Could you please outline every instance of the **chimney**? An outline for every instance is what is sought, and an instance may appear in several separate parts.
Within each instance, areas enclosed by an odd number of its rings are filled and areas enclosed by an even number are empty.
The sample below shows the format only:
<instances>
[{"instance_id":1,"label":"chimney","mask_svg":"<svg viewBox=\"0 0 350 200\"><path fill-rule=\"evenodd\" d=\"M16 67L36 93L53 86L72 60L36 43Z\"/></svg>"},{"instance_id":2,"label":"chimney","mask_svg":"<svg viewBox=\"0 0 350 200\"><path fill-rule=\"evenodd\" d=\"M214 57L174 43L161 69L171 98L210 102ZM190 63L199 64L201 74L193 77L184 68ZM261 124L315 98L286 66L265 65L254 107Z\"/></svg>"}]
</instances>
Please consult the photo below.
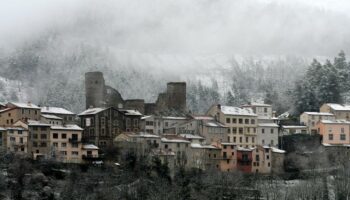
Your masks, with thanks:
<instances>
[{"instance_id":1,"label":"chimney","mask_svg":"<svg viewBox=\"0 0 350 200\"><path fill-rule=\"evenodd\" d=\"M31 102L29 100L27 104L29 106L31 106Z\"/></svg>"},{"instance_id":2,"label":"chimney","mask_svg":"<svg viewBox=\"0 0 350 200\"><path fill-rule=\"evenodd\" d=\"M90 104L89 109L92 109L94 107L91 105Z\"/></svg>"},{"instance_id":3,"label":"chimney","mask_svg":"<svg viewBox=\"0 0 350 200\"><path fill-rule=\"evenodd\" d=\"M217 104L217 107L220 111L221 109L221 104Z\"/></svg>"}]
</instances>

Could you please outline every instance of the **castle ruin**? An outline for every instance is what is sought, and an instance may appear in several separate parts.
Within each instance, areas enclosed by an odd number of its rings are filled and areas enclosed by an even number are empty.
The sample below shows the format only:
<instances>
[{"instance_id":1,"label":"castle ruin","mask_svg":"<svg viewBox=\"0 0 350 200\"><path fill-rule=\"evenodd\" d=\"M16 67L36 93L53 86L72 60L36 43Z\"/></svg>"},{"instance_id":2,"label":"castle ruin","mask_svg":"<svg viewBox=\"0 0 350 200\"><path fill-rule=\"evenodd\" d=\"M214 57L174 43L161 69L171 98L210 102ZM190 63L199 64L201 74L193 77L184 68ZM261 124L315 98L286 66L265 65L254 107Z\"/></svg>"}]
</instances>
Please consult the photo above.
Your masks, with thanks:
<instances>
[{"instance_id":1,"label":"castle ruin","mask_svg":"<svg viewBox=\"0 0 350 200\"><path fill-rule=\"evenodd\" d=\"M115 89L105 84L103 73L98 71L96 72L86 72L85 77L86 108L95 107L112 107L130 109L135 109L146 115L151 114L183 114L187 112L186 101L186 82L171 82L167 83L167 88L166 92L159 94L157 99L155 103L145 103L144 99L128 99L124 100L119 92Z\"/></svg>"}]
</instances>

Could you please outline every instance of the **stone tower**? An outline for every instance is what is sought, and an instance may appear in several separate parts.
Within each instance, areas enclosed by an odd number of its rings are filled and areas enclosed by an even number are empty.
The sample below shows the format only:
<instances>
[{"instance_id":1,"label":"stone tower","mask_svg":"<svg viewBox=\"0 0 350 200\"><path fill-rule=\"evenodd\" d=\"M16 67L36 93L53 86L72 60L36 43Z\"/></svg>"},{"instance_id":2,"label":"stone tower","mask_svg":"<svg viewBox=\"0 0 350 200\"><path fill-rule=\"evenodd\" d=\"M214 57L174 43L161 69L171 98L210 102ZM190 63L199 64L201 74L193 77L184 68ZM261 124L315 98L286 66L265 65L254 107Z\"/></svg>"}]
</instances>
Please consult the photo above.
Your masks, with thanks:
<instances>
[{"instance_id":1,"label":"stone tower","mask_svg":"<svg viewBox=\"0 0 350 200\"><path fill-rule=\"evenodd\" d=\"M167 85L167 93L166 91L167 97L167 103L166 103L169 110L176 110L182 112L186 112L186 82L169 82Z\"/></svg>"},{"instance_id":2,"label":"stone tower","mask_svg":"<svg viewBox=\"0 0 350 200\"><path fill-rule=\"evenodd\" d=\"M96 71L98 72L89 72L85 73L85 85L86 105L86 109L90 108L91 107L104 107L105 101L105 81L103 75L103 74L104 73Z\"/></svg>"}]
</instances>

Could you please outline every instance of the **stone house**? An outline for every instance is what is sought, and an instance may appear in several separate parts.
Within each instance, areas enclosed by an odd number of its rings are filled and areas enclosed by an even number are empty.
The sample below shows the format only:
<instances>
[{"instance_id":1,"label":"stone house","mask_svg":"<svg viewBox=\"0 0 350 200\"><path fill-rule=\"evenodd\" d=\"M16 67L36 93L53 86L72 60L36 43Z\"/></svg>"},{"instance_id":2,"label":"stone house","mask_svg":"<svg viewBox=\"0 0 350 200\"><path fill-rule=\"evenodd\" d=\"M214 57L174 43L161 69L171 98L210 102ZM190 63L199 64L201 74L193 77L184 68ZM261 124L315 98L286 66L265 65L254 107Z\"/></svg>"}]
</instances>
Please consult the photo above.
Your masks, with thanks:
<instances>
[{"instance_id":1,"label":"stone house","mask_svg":"<svg viewBox=\"0 0 350 200\"><path fill-rule=\"evenodd\" d=\"M19 103L9 102L6 106L8 107L0 111L0 126L10 126L19 120L25 121L30 120L40 120L41 111L39 107L29 102L27 103Z\"/></svg>"},{"instance_id":2,"label":"stone house","mask_svg":"<svg viewBox=\"0 0 350 200\"><path fill-rule=\"evenodd\" d=\"M350 105L346 105L331 103L324 103L320 108L320 112L326 113L330 113L334 114L336 120L337 119L350 121Z\"/></svg>"},{"instance_id":3,"label":"stone house","mask_svg":"<svg viewBox=\"0 0 350 200\"><path fill-rule=\"evenodd\" d=\"M329 120L334 121L335 119L335 118L334 114L330 113L318 112L305 112L300 115L300 123L303 125L307 126L308 130L309 133L313 134L317 134L317 130L316 125L318 121L323 120Z\"/></svg>"},{"instance_id":4,"label":"stone house","mask_svg":"<svg viewBox=\"0 0 350 200\"><path fill-rule=\"evenodd\" d=\"M74 124L76 123L75 118L76 118L76 114L70 111L65 109L65 108L56 107L44 106L46 107L41 107L41 114L46 115L56 116L62 119L62 122L65 124Z\"/></svg>"}]
</instances>

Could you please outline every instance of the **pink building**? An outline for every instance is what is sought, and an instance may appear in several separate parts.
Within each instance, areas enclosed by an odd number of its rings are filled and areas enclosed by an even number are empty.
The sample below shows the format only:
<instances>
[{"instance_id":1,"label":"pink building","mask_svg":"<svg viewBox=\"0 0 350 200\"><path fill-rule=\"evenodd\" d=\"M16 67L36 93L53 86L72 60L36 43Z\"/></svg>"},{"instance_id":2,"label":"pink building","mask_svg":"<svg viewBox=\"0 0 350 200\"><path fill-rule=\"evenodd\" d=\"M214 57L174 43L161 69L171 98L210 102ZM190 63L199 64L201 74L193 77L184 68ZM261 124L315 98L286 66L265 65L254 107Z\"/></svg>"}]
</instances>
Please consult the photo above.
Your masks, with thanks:
<instances>
[{"instance_id":1,"label":"pink building","mask_svg":"<svg viewBox=\"0 0 350 200\"><path fill-rule=\"evenodd\" d=\"M350 121L340 120L331 121L329 120L322 120L318 122L316 126L319 134L322 136L322 143L325 144L350 144Z\"/></svg>"}]
</instances>

